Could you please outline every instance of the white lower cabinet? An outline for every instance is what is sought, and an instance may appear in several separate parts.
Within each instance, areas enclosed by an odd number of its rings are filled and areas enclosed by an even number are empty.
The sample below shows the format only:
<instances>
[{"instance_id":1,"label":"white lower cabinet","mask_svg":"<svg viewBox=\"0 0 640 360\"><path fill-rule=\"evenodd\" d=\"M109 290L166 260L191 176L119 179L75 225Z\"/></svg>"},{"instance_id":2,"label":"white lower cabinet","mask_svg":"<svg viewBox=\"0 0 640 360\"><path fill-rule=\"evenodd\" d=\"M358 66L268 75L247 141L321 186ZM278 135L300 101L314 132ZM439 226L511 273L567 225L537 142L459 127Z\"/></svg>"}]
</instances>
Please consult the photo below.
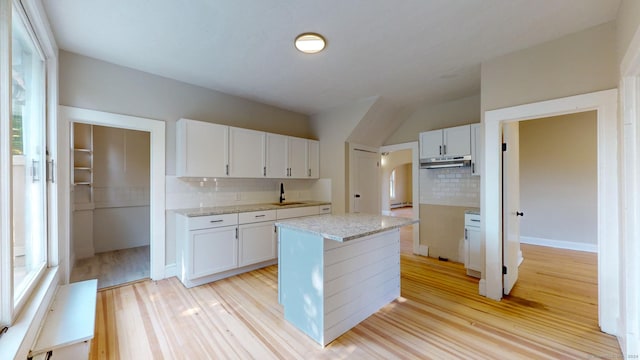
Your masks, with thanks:
<instances>
[{"instance_id":1,"label":"white lower cabinet","mask_svg":"<svg viewBox=\"0 0 640 360\"><path fill-rule=\"evenodd\" d=\"M465 267L467 270L467 274L476 277L480 277L482 269L481 247L480 214L466 213L465 218Z\"/></svg>"},{"instance_id":2,"label":"white lower cabinet","mask_svg":"<svg viewBox=\"0 0 640 360\"><path fill-rule=\"evenodd\" d=\"M243 266L250 265L261 262L276 259L277 255L277 247L274 221L246 224L239 225L239 239L240 243L239 256L239 266Z\"/></svg>"},{"instance_id":3,"label":"white lower cabinet","mask_svg":"<svg viewBox=\"0 0 640 360\"><path fill-rule=\"evenodd\" d=\"M223 227L191 231L189 238L189 243L191 263L188 269L190 279L193 279L232 269L238 267L238 262L237 255L238 249L237 226L227 226Z\"/></svg>"}]
</instances>

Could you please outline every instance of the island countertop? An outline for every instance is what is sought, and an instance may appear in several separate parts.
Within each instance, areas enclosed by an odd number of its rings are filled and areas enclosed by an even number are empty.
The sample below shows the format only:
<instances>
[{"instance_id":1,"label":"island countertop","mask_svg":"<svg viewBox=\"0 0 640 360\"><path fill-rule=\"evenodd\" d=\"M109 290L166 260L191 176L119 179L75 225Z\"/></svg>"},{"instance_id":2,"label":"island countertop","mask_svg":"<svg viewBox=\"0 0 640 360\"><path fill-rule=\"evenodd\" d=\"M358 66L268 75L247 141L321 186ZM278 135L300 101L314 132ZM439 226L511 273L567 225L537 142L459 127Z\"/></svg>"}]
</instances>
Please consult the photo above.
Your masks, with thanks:
<instances>
[{"instance_id":1,"label":"island countertop","mask_svg":"<svg viewBox=\"0 0 640 360\"><path fill-rule=\"evenodd\" d=\"M413 224L419 221L407 218L368 214L351 214L333 215L321 215L277 221L275 225L279 227L297 230L321 236L327 239L343 242Z\"/></svg>"}]
</instances>

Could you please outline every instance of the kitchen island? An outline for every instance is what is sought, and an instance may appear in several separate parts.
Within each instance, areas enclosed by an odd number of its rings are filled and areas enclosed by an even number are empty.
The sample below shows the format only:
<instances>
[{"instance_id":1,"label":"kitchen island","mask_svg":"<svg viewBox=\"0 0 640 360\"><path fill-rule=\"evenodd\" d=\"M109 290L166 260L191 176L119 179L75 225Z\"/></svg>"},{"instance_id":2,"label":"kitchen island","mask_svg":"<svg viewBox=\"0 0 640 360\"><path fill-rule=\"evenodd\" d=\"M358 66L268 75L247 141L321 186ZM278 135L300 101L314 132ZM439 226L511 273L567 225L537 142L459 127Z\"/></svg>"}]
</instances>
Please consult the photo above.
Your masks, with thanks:
<instances>
[{"instance_id":1,"label":"kitchen island","mask_svg":"<svg viewBox=\"0 0 640 360\"><path fill-rule=\"evenodd\" d=\"M316 216L275 222L278 228L279 246L278 290L279 302L283 305L285 319L301 330L323 347L395 299L400 296L400 227L418 222L412 219L366 214L345 214Z\"/></svg>"}]
</instances>

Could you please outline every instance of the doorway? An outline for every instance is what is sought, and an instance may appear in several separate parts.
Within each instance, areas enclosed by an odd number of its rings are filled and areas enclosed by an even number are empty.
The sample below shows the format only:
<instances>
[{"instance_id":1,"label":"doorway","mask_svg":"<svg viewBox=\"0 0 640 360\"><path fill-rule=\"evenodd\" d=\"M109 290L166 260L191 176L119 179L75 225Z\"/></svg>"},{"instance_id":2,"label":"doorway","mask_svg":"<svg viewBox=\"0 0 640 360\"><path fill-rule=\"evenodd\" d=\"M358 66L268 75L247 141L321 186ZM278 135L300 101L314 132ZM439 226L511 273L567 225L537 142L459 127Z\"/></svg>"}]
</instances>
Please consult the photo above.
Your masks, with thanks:
<instances>
[{"instance_id":1,"label":"doorway","mask_svg":"<svg viewBox=\"0 0 640 360\"><path fill-rule=\"evenodd\" d=\"M61 128L59 133L61 137L60 142L71 144L69 136L72 124L77 122L87 124L141 131L149 133L150 164L149 181L149 227L150 267L149 272L152 280L159 280L165 278L165 140L165 122L161 121L124 115L64 106L59 106L59 113ZM64 264L66 279L68 283L71 273L71 268L75 261L69 237L60 246L67 260ZM72 173L73 165L68 154L64 154L68 157L61 156L59 164L61 174L65 174L59 181L68 181L70 185L72 178L68 174ZM72 205L70 202L65 204L67 219L61 219L62 224L71 225ZM69 188L63 194L63 199L70 199L71 195ZM70 228L66 233L71 233Z\"/></svg>"},{"instance_id":2,"label":"doorway","mask_svg":"<svg viewBox=\"0 0 640 360\"><path fill-rule=\"evenodd\" d=\"M617 194L617 116L617 89L610 90L490 111L485 112L484 131L484 144L496 144L496 146L485 146L484 153L483 176L481 180L481 207L485 252L485 270L480 285L480 293L498 301L502 296L503 289L502 278L502 197L501 193L502 179L500 162L501 154L500 138L502 125L506 123L538 118L593 110L597 111L597 163L598 171L597 186L598 232L597 236L598 248L598 317L601 330L612 334L616 332L616 320L619 310L617 298L618 292L618 278L617 259L619 243L617 225L618 221Z\"/></svg>"},{"instance_id":3,"label":"doorway","mask_svg":"<svg viewBox=\"0 0 640 360\"><path fill-rule=\"evenodd\" d=\"M149 132L73 122L71 126L72 143L73 183L71 202L74 208L72 218L72 251L76 260L71 273L70 281L75 282L94 278L98 280L98 288L106 288L148 278L150 274L149 194L150 170L150 136Z\"/></svg>"},{"instance_id":4,"label":"doorway","mask_svg":"<svg viewBox=\"0 0 640 360\"><path fill-rule=\"evenodd\" d=\"M383 215L393 215L392 204L403 203L402 205L412 205L400 207L396 213L414 219L419 219L419 147L418 142L412 142L400 144L383 146L380 148L382 169L380 177L381 207ZM391 170L400 165L411 168L404 171L410 173L411 177L406 179L411 184L404 184L405 188L411 187L411 194L402 200L392 200L390 182ZM404 227L402 231L411 232L411 234L408 238L412 239L411 244L401 244L401 251L416 254L420 254L420 246L419 242L420 224L416 223L410 226ZM397 186L403 186L399 182ZM427 255L423 251L422 255Z\"/></svg>"}]
</instances>

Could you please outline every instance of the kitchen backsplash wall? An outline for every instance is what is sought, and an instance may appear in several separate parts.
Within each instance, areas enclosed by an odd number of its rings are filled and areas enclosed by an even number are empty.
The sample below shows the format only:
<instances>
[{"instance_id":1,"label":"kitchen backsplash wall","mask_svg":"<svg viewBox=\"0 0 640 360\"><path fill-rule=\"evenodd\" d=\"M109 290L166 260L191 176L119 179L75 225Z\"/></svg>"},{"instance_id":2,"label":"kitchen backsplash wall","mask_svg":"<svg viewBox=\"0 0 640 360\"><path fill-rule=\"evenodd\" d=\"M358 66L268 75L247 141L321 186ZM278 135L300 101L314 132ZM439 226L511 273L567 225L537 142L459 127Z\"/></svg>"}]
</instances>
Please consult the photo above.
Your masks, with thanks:
<instances>
[{"instance_id":1,"label":"kitchen backsplash wall","mask_svg":"<svg viewBox=\"0 0 640 360\"><path fill-rule=\"evenodd\" d=\"M277 202L279 198L279 184L284 182L286 201L313 200L325 200L318 193L317 188L322 187L323 179L314 181L306 180L251 179L182 179L175 176L166 176L166 210L205 207L249 204L260 203Z\"/></svg>"},{"instance_id":2,"label":"kitchen backsplash wall","mask_svg":"<svg viewBox=\"0 0 640 360\"><path fill-rule=\"evenodd\" d=\"M432 169L420 169L420 204L442 205L459 206L480 207L480 176L471 176L470 167L464 167L460 168Z\"/></svg>"}]
</instances>

